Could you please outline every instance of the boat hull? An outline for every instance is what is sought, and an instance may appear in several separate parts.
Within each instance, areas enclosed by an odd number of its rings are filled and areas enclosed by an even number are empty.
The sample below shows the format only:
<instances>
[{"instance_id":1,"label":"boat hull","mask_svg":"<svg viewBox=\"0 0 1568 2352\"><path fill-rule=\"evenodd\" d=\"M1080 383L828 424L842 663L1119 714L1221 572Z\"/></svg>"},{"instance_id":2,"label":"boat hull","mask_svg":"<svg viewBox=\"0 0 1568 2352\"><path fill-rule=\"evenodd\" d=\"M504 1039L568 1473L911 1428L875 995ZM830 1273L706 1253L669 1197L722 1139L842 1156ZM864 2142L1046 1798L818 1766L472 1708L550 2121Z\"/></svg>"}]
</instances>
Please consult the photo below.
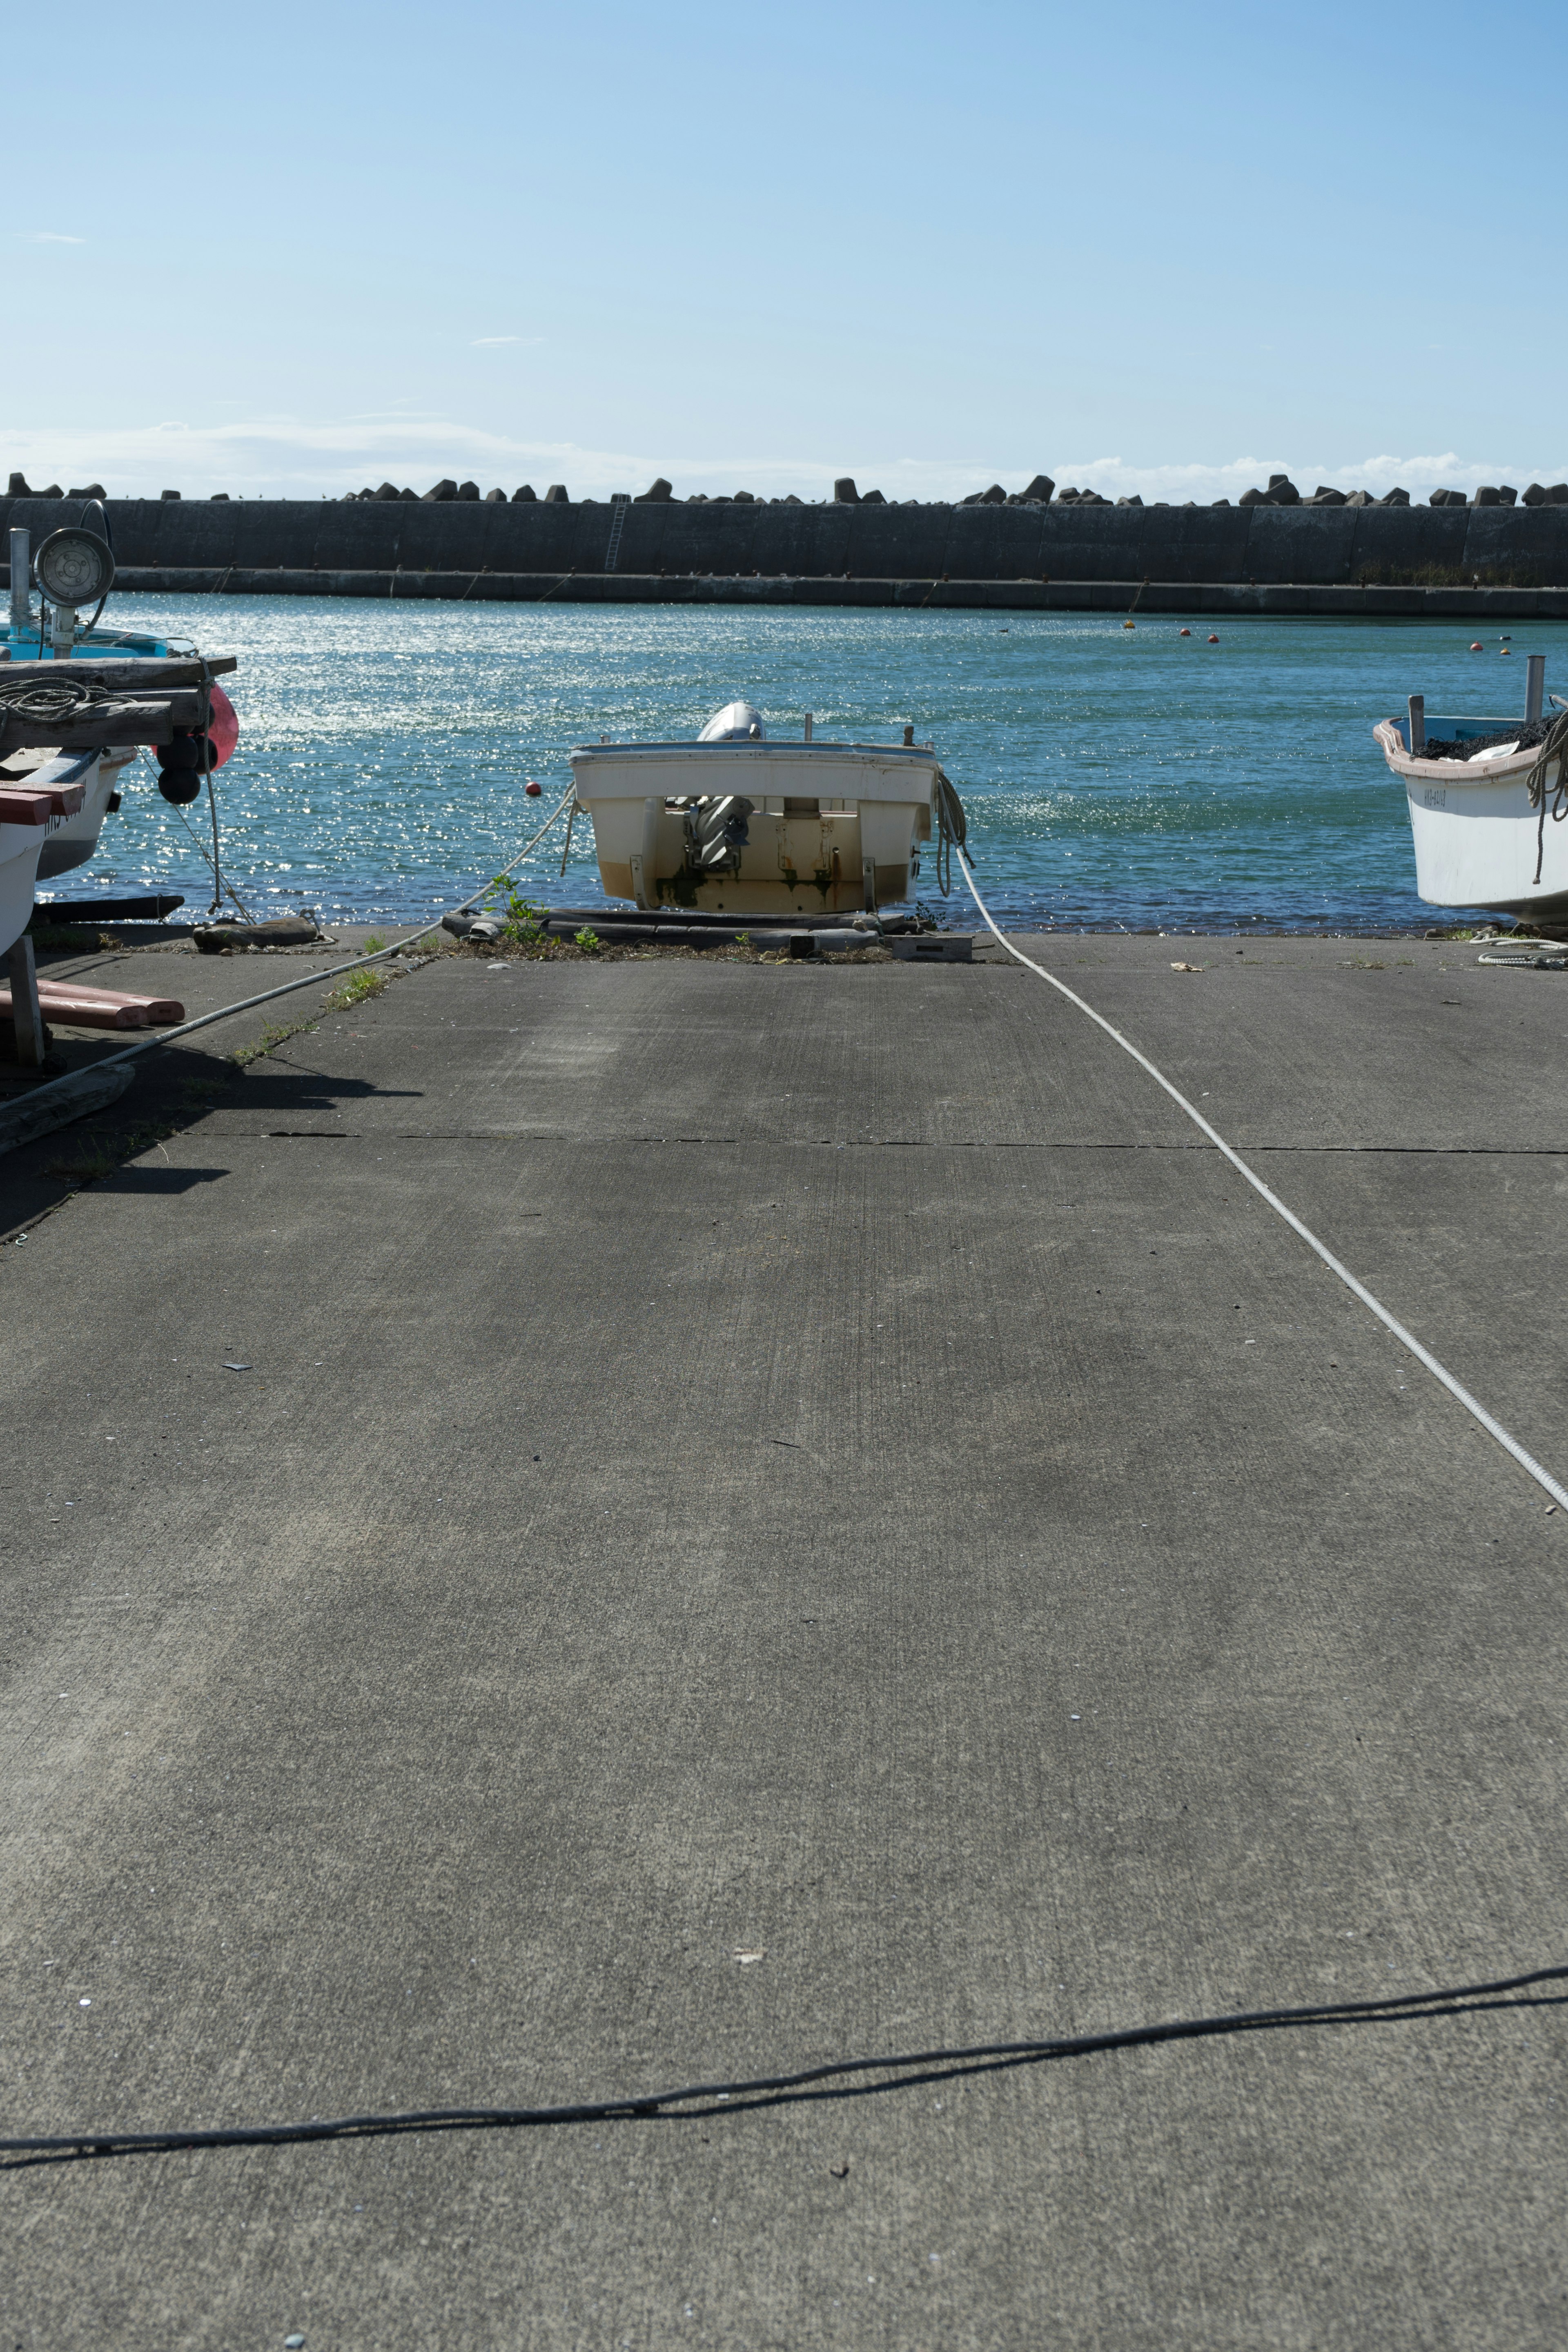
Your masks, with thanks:
<instances>
[{"instance_id":1,"label":"boat hull","mask_svg":"<svg viewBox=\"0 0 1568 2352\"><path fill-rule=\"evenodd\" d=\"M83 807L77 815L62 820L59 831L49 837L39 855L37 880L50 880L89 861L95 852L105 819L123 771L137 756L136 746L106 748L87 779Z\"/></svg>"},{"instance_id":2,"label":"boat hull","mask_svg":"<svg viewBox=\"0 0 1568 2352\"><path fill-rule=\"evenodd\" d=\"M107 747L83 779L87 787L81 809L70 817L53 821L37 863L36 879L49 881L89 862L95 853L110 802L118 791L122 772L137 757L137 746ZM72 650L72 659L111 658L127 655L165 658L171 648L163 638L96 630L79 636ZM19 630L14 625L0 625L0 657L15 664L39 662L39 677L47 681L53 651L37 629ZM52 748L11 754L5 765L17 779L52 761L58 755ZM15 679L18 669L10 667L6 674Z\"/></svg>"},{"instance_id":3,"label":"boat hull","mask_svg":"<svg viewBox=\"0 0 1568 2352\"><path fill-rule=\"evenodd\" d=\"M58 817L38 825L0 823L0 956L24 934L33 913L36 882L40 852L45 844L50 825L58 826L67 821Z\"/></svg>"},{"instance_id":4,"label":"boat hull","mask_svg":"<svg viewBox=\"0 0 1568 2352\"><path fill-rule=\"evenodd\" d=\"M607 896L649 908L670 905L743 916L847 913L908 899L919 875L921 845L931 837L938 763L929 750L805 743L693 743L583 747L571 755L578 804L593 822L600 877ZM738 870L698 877L689 867L683 808L671 803L723 793L740 795L752 804Z\"/></svg>"},{"instance_id":5,"label":"boat hull","mask_svg":"<svg viewBox=\"0 0 1568 2352\"><path fill-rule=\"evenodd\" d=\"M1415 858L1417 892L1429 904L1510 913L1568 908L1568 823L1554 823L1550 811L1562 764L1554 759L1546 773L1547 814L1543 829L1541 810L1530 803L1528 780L1537 754L1532 750L1480 766L1467 761L1431 761L1408 753L1399 722L1389 720L1373 730L1390 768L1405 790ZM1441 732L1445 720L1428 720L1429 732Z\"/></svg>"}]
</instances>

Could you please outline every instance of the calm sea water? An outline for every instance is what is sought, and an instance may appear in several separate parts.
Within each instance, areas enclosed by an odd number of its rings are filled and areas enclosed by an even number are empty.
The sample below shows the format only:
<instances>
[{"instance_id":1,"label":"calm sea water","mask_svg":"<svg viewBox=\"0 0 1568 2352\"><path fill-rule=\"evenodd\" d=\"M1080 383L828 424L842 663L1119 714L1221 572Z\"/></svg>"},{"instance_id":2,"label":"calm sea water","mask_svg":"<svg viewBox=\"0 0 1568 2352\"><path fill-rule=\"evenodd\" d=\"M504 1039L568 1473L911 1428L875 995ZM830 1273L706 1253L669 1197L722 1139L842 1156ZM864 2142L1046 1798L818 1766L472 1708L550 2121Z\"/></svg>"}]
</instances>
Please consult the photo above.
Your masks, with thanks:
<instances>
[{"instance_id":1,"label":"calm sea water","mask_svg":"<svg viewBox=\"0 0 1568 2352\"><path fill-rule=\"evenodd\" d=\"M1249 621L1182 623L1174 617L1059 616L554 607L288 598L167 598L126 594L115 597L105 623L184 635L241 661L228 687L241 716L240 747L217 779L225 870L255 913L306 906L336 919L424 919L465 896L508 857L568 783L567 749L599 736L684 737L736 695L757 702L773 731L794 735L809 708L821 735L877 739L906 718L934 745L965 801L978 875L1000 915L1062 928L1417 929L1447 919L1417 899L1405 803L1371 739L1372 725L1422 690L1431 712L1519 713L1529 650L1548 655L1548 689L1568 690L1568 630L1553 623L1514 626L1506 661L1495 629L1477 655L1465 624ZM124 806L90 866L52 886L53 896L173 887L206 904L205 809L171 810L144 767L127 770ZM527 862L523 887L557 903L602 903L588 826L581 822L563 879L559 831ZM523 796L531 775L549 797Z\"/></svg>"}]
</instances>

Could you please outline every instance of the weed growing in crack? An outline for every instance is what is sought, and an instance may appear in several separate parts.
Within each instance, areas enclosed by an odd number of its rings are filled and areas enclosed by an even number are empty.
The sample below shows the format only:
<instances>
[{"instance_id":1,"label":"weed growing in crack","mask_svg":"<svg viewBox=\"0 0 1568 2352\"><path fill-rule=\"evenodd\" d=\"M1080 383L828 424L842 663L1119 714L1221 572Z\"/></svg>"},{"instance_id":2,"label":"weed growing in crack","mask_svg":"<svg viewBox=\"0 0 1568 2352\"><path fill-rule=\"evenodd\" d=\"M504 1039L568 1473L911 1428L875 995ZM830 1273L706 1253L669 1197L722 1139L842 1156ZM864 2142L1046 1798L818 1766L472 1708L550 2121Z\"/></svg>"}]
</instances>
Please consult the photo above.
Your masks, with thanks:
<instances>
[{"instance_id":1,"label":"weed growing in crack","mask_svg":"<svg viewBox=\"0 0 1568 2352\"><path fill-rule=\"evenodd\" d=\"M389 983L390 975L384 970L364 970L353 974L326 998L322 1008L324 1012L341 1012L349 1011L382 992Z\"/></svg>"},{"instance_id":2,"label":"weed growing in crack","mask_svg":"<svg viewBox=\"0 0 1568 2352\"><path fill-rule=\"evenodd\" d=\"M319 1016L313 1015L290 1024L270 1024L263 1030L259 1038L233 1050L226 1058L237 1068L242 1070L254 1061L270 1055L281 1045L294 1036L312 1031L317 1027Z\"/></svg>"}]
</instances>

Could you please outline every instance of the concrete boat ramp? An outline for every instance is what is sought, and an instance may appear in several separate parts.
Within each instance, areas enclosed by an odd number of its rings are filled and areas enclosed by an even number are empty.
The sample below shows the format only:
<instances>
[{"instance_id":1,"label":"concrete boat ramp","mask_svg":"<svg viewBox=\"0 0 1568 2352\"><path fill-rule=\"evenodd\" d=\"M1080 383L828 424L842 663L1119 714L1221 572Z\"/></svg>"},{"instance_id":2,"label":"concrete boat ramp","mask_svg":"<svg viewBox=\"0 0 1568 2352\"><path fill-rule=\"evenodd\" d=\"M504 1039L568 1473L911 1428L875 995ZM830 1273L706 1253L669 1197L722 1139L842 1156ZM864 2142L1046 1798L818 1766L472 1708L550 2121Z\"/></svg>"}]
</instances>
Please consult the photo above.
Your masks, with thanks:
<instances>
[{"instance_id":1,"label":"concrete boat ramp","mask_svg":"<svg viewBox=\"0 0 1568 2352\"><path fill-rule=\"evenodd\" d=\"M670 960L495 965L449 954L235 1069L256 1014L157 1054L113 1116L175 1129L96 1181L79 1129L0 1162L6 1196L5 2133L168 2130L608 2099L864 2058L1463 1986L1568 1962L1563 1811L1568 1521L1083 1016L994 950L971 968ZM933 2063L655 2116L7 2162L0 2315L18 2347L1552 2347L1564 2338L1564 2011L1547 2004L1222 2035L968 2072ZM1560 1059L1566 976L1478 967L1474 947L1438 941L1050 938L1029 948L1139 1042L1335 1251L1558 1477L1568 1468L1562 1332L1568 1139ZM163 950L77 959L78 976L220 1003L296 967Z\"/></svg>"}]
</instances>

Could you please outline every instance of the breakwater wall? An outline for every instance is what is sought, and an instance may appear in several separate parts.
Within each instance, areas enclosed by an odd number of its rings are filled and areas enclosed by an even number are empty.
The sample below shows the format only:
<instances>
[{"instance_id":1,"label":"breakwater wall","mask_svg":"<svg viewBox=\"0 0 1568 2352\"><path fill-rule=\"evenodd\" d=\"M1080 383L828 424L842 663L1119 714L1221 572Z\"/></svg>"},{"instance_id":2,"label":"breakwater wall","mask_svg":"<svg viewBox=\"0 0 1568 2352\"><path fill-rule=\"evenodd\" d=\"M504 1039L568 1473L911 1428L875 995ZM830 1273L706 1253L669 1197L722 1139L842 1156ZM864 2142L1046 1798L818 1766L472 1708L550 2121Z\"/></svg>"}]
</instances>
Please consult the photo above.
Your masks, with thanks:
<instances>
[{"instance_id":1,"label":"breakwater wall","mask_svg":"<svg viewBox=\"0 0 1568 2352\"><path fill-rule=\"evenodd\" d=\"M1191 588L1528 592L1568 589L1568 506L1128 508L1077 505L785 505L650 500L624 507L614 571L607 568L616 509L607 502L188 500L111 500L107 503L123 585L237 592L444 594L457 580L472 598L573 596L577 581L595 599L654 596L653 583L773 581L795 592L786 601L847 601L826 591L862 583L931 590L933 604L944 585ZM7 526L26 526L34 542L82 513L80 499L0 499L0 553Z\"/></svg>"},{"instance_id":2,"label":"breakwater wall","mask_svg":"<svg viewBox=\"0 0 1568 2352\"><path fill-rule=\"evenodd\" d=\"M1328 586L1253 583L838 579L764 575L556 574L223 569L125 570L117 574L119 587L163 594L268 595L573 604L761 604L803 608L1102 612L1134 615L1184 614L1200 621L1242 614L1398 619L1454 617L1469 623L1547 618L1568 620L1568 590Z\"/></svg>"}]
</instances>

